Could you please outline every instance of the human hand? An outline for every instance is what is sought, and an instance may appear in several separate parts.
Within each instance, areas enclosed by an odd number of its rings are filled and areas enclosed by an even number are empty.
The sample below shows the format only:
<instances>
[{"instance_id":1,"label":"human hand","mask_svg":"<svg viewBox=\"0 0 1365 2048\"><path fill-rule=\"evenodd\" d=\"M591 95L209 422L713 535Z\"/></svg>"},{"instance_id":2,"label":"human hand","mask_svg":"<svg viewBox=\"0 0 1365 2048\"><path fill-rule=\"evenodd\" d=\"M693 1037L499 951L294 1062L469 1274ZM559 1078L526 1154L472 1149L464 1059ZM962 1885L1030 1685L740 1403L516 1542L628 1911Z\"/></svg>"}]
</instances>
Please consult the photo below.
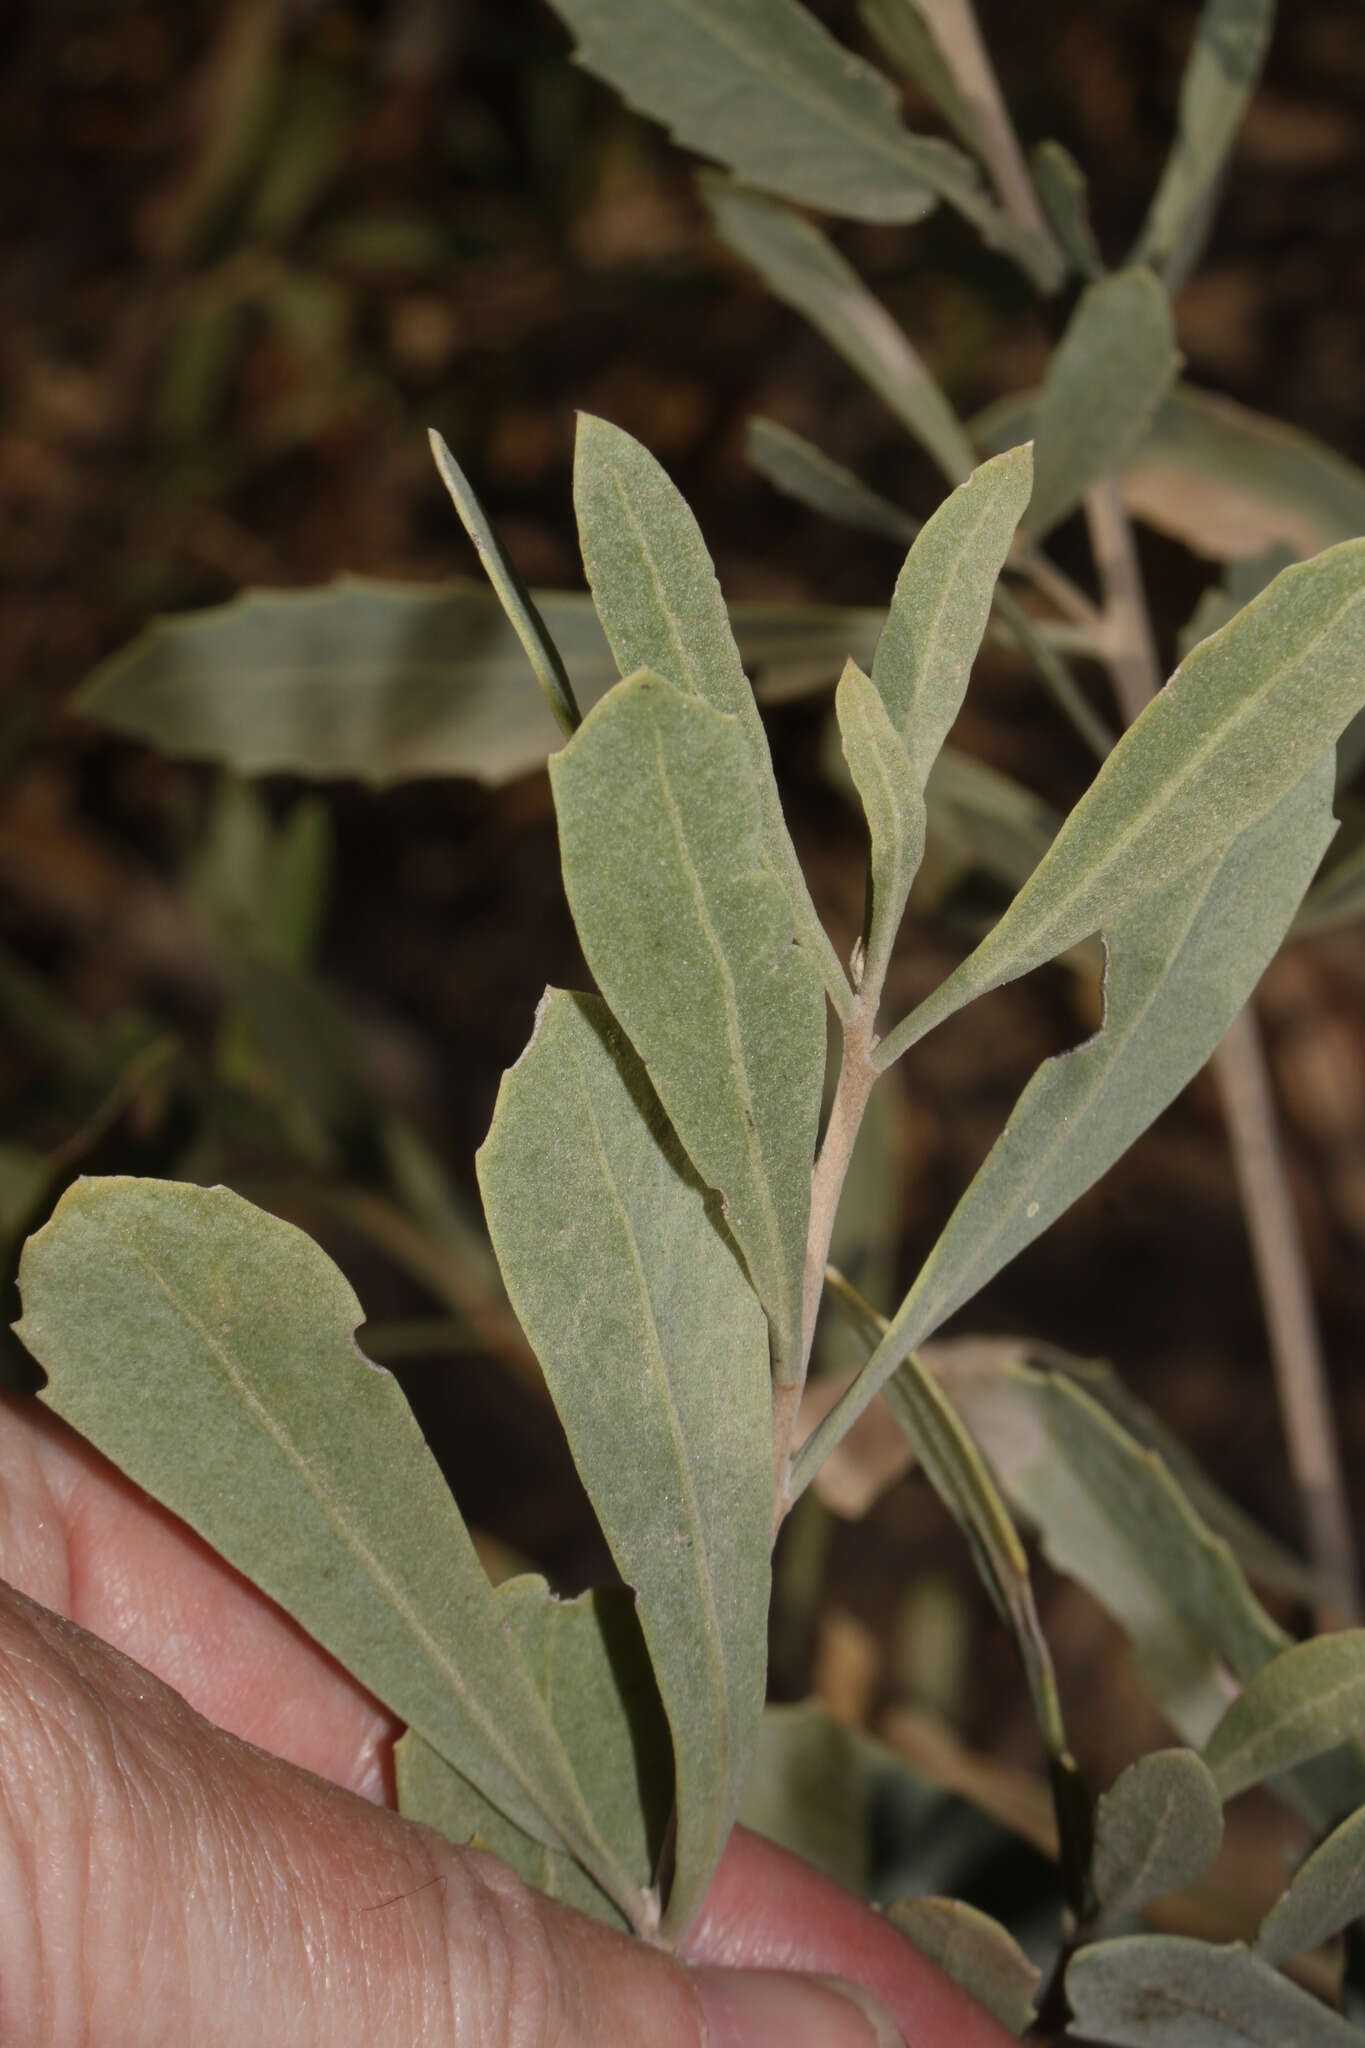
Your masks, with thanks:
<instances>
[{"instance_id":1,"label":"human hand","mask_svg":"<svg viewBox=\"0 0 1365 2048\"><path fill-rule=\"evenodd\" d=\"M453 1847L390 1812L393 1721L338 1666L235 1572L35 1402L7 1399L0 1414L0 1917L0 2038L11 2048L240 2048L411 2044L471 2048L868 2048L901 2035L911 2048L1002 2048L1012 2038L874 1913L787 1854L737 1829L681 1962L536 1895L493 1857Z\"/></svg>"}]
</instances>

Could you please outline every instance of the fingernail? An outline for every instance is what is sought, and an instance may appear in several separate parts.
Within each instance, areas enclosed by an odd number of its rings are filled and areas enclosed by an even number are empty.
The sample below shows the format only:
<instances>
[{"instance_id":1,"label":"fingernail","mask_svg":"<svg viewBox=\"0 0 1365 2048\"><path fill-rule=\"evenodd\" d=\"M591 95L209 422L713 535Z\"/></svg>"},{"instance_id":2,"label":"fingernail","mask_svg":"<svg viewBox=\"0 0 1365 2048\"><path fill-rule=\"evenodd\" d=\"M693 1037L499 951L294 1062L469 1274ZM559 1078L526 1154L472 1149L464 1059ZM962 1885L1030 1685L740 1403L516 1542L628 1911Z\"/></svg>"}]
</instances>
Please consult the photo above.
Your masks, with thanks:
<instances>
[{"instance_id":1,"label":"fingernail","mask_svg":"<svg viewBox=\"0 0 1365 2048\"><path fill-rule=\"evenodd\" d=\"M707 2048L905 2048L902 2035L877 2001L860 1987L836 1978L792 1973L722 1969L695 1969L692 1974L707 2025Z\"/></svg>"}]
</instances>

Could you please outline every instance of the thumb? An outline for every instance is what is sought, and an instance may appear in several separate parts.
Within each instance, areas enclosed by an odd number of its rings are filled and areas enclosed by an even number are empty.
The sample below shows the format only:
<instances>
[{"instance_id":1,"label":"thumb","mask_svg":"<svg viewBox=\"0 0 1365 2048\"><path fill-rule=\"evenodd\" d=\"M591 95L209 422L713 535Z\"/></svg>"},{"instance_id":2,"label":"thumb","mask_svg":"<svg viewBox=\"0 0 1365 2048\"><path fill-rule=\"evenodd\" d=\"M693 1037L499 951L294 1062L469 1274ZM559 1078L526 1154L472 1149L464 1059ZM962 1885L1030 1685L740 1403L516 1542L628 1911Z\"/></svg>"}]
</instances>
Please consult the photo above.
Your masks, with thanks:
<instances>
[{"instance_id":1,"label":"thumb","mask_svg":"<svg viewBox=\"0 0 1365 2048\"><path fill-rule=\"evenodd\" d=\"M0 2039L16 2048L151 2048L193 2040L197 2047L372 2048L377 2040L432 2048L603 2048L877 2048L900 2037L864 2003L824 1982L769 1972L697 1970L540 1897L491 1856L453 1849L435 1834L216 1730L168 1688L96 1638L0 1585L0 1914L7 1949L0 1977Z\"/></svg>"}]
</instances>

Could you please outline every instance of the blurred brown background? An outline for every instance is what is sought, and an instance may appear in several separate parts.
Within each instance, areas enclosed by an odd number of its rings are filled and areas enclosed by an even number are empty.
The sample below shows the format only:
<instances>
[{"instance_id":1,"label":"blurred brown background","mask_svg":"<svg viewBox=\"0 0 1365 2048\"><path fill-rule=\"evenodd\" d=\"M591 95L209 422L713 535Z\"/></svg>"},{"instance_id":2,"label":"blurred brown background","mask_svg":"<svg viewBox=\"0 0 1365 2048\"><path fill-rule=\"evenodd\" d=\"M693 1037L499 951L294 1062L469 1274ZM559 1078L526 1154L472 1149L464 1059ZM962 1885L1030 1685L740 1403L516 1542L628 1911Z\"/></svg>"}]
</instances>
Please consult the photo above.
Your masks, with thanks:
<instances>
[{"instance_id":1,"label":"blurred brown background","mask_svg":"<svg viewBox=\"0 0 1365 2048\"><path fill-rule=\"evenodd\" d=\"M0 723L0 946L89 1018L135 1003L207 1044L222 996L175 890L209 779L60 716L72 687L153 613L219 602L247 585L304 585L347 571L417 580L473 573L472 557L429 465L425 426L443 430L531 582L578 586L568 481L574 407L602 412L646 441L690 496L731 597L883 604L898 565L895 547L832 527L778 498L743 463L745 417L774 414L922 515L937 499L935 479L840 362L724 255L704 229L684 158L566 60L568 37L540 0L11 0L1 14L0 555L5 580ZM357 1015L374 1062L466 1188L500 1071L521 1049L542 984L584 979L558 889L549 791L541 775L494 793L467 784L327 792L338 850L322 967ZM961 1326L1028 1333L1112 1359L1242 1502L1292 1538L1293 1514L1255 1294L1211 1089L1201 1081L1112 1176L987 1292ZM1365 33L1357 0L1310 0L1285 10L1203 270L1179 301L1190 375L1365 458ZM1262 998L1357 1501L1364 1515L1365 946L1353 932L1290 948L1269 973ZM1169 138L1191 0L1056 0L1044 10L984 0L979 12L1025 140L1058 135L1087 169L1104 254L1118 260L1138 225ZM931 1604L946 1570L969 1651L954 1704L975 1741L1026 1762L1036 1758L1008 1647L963 1573L957 1540L923 1487L908 1484L859 1526L825 1531L814 1604L775 1667L779 1688L799 1691L821 1653L877 1702L915 1692L925 1673L895 1647L907 1593ZM1052 969L990 1000L922 1047L906 1073L904 1282L1039 1058L1088 1029L1069 981ZM963 411L1036 379L1058 318L946 215L916 229L840 228L838 241L895 311ZM494 1361L469 1356L412 1367L408 1379L425 1418L446 1417L458 1491L471 1518L573 1584L603 1564L551 1422ZM1045 1605L1084 1762L1104 1775L1154 1734L1112 1636L1080 1594L1051 1584ZM845 950L861 916L860 830L819 772L823 706L806 702L774 716L774 742L820 905ZM985 661L957 739L1062 803L1084 786L1086 758L1019 668L997 655ZM51 1147L70 1127L34 1037L0 1014L0 1116L5 1134ZM1143 547L1166 652L1213 569L1148 536ZM413 1285L334 1227L329 1239L375 1316L421 1313ZM102 1136L96 1166L165 1171L164 1155L125 1117ZM926 985L954 958L951 933L914 933L897 996ZM855 8L826 0L815 10L860 48ZM1060 541L1069 568L1086 572L1080 529Z\"/></svg>"}]
</instances>

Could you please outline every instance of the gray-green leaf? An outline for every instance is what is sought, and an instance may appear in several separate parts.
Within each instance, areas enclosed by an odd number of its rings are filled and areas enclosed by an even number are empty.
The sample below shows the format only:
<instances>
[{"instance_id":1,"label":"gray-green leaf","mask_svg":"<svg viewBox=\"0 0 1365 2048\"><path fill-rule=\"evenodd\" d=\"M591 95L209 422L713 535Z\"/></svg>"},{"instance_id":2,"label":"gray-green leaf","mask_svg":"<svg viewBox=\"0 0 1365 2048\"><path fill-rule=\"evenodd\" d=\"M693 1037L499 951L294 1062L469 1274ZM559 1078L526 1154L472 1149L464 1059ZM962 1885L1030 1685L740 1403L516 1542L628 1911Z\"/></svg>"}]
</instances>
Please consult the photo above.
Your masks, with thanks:
<instances>
[{"instance_id":1,"label":"gray-green leaf","mask_svg":"<svg viewBox=\"0 0 1365 2048\"><path fill-rule=\"evenodd\" d=\"M22 1254L20 1336L49 1376L43 1399L149 1492L197 1530L529 1834L571 1851L633 1921L642 1903L597 1832L526 1664L500 1625L500 1611L462 1520L395 1380L363 1358L353 1339L362 1311L343 1275L305 1234L222 1189L118 1178L78 1181Z\"/></svg>"},{"instance_id":2,"label":"gray-green leaf","mask_svg":"<svg viewBox=\"0 0 1365 2048\"><path fill-rule=\"evenodd\" d=\"M1261 553L1271 544L1286 543L1301 559L1365 531L1365 473L1314 437L1225 398L1181 382L1166 397L1148 434L1126 467L1123 479L1125 502L1137 517L1178 539L1206 558L1229 560ZM1014 394L995 403L971 422L977 445L992 452L1015 445L1035 432L1038 393Z\"/></svg>"},{"instance_id":3,"label":"gray-green leaf","mask_svg":"<svg viewBox=\"0 0 1365 2048\"><path fill-rule=\"evenodd\" d=\"M825 1058L825 1011L817 966L805 950L794 946L790 908L777 882L760 865L760 806L748 747L738 722L648 673L617 685L551 765L566 889L585 955L608 1003L643 1059L670 1120L703 1180L721 1194L725 1215L771 1323L775 1366L781 1375L796 1370L812 1165Z\"/></svg>"},{"instance_id":4,"label":"gray-green leaf","mask_svg":"<svg viewBox=\"0 0 1365 2048\"><path fill-rule=\"evenodd\" d=\"M1288 1640L1255 1599L1228 1545L1205 1527L1156 1453L1134 1438L1067 1374L1038 1371L1016 1358L982 1371L968 1355L957 1370L950 1346L938 1346L945 1384L1015 1507L1039 1529L1045 1553L1056 1568L1088 1588L1131 1638L1141 1674L1172 1723L1188 1742L1202 1743L1227 1702L1219 1662L1247 1680L1283 1650Z\"/></svg>"},{"instance_id":5,"label":"gray-green leaf","mask_svg":"<svg viewBox=\"0 0 1365 2048\"><path fill-rule=\"evenodd\" d=\"M1086 179L1074 157L1057 141L1045 141L1032 152L1031 168L1040 203L1072 268L1090 282L1104 276L1104 266L1090 220Z\"/></svg>"},{"instance_id":6,"label":"gray-green leaf","mask_svg":"<svg viewBox=\"0 0 1365 2048\"><path fill-rule=\"evenodd\" d=\"M849 662L837 688L835 706L845 757L868 823L871 846L872 911L863 977L874 987L881 986L909 892L922 857L925 838L925 806L921 783L875 685L853 662Z\"/></svg>"},{"instance_id":7,"label":"gray-green leaf","mask_svg":"<svg viewBox=\"0 0 1365 2048\"><path fill-rule=\"evenodd\" d=\"M839 44L797 0L554 0L579 40L578 59L614 85L632 105L666 123L677 140L711 157L756 188L837 214L864 220L919 220L940 196L975 225L988 245L1005 251L1046 289L1058 282L1056 253L1041 235L1016 223L988 196L975 163L952 143L910 135L899 120L898 93L887 79Z\"/></svg>"},{"instance_id":8,"label":"gray-green leaf","mask_svg":"<svg viewBox=\"0 0 1365 2048\"><path fill-rule=\"evenodd\" d=\"M949 1220L894 1321L918 1346L1094 1183L1199 1071L1244 1003L1282 939L1333 832L1331 755L1326 755L1306 780L1228 849L1111 921L1104 1026L1078 1049L1042 1063L1016 1104L1005 1129Z\"/></svg>"},{"instance_id":9,"label":"gray-green leaf","mask_svg":"<svg viewBox=\"0 0 1365 2048\"><path fill-rule=\"evenodd\" d=\"M709 554L690 509L655 458L624 430L591 415L580 414L576 444L574 494L583 557L596 608L622 676L649 668L680 690L736 717L748 748L761 803L763 857L788 894L799 940L812 949L835 1003L848 998L847 983L830 942L819 923L785 825L763 725L739 655Z\"/></svg>"},{"instance_id":10,"label":"gray-green leaf","mask_svg":"<svg viewBox=\"0 0 1365 2048\"><path fill-rule=\"evenodd\" d=\"M1261 70L1274 21L1274 0L1205 0L1181 86L1176 138L1134 250L1133 261L1150 264L1164 274L1187 268L1187 240L1206 206Z\"/></svg>"},{"instance_id":11,"label":"gray-green leaf","mask_svg":"<svg viewBox=\"0 0 1365 2048\"><path fill-rule=\"evenodd\" d=\"M1251 1955L1241 1943L1222 1946L1176 1936L1141 1935L1099 1943L1083 1949L1071 1962L1065 1981L1077 2036L1116 2048L1360 2048L1360 2034L1341 2017Z\"/></svg>"},{"instance_id":12,"label":"gray-green leaf","mask_svg":"<svg viewBox=\"0 0 1365 2048\"><path fill-rule=\"evenodd\" d=\"M1365 1912L1365 1808L1359 1808L1346 1819L1302 1862L1289 1886L1264 1918L1255 1943L1255 1952L1269 1965L1279 1965L1330 1939Z\"/></svg>"},{"instance_id":13,"label":"gray-green leaf","mask_svg":"<svg viewBox=\"0 0 1365 2048\"><path fill-rule=\"evenodd\" d=\"M576 59L615 86L631 105L666 124L679 141L719 161L755 186L849 218L913 222L931 210L940 184L970 185L969 168L957 149L911 137L899 119L898 94L887 79L839 44L797 0L553 0L577 39Z\"/></svg>"},{"instance_id":14,"label":"gray-green leaf","mask_svg":"<svg viewBox=\"0 0 1365 2048\"><path fill-rule=\"evenodd\" d=\"M1021 2036L1034 2018L1034 1996L1041 1973L1004 1926L980 1909L954 1898L925 1897L895 1901L887 1907L887 1915L925 1955L999 2020L1009 2033Z\"/></svg>"},{"instance_id":15,"label":"gray-green leaf","mask_svg":"<svg viewBox=\"0 0 1365 2048\"><path fill-rule=\"evenodd\" d=\"M1090 486L1109 473L1123 469L1142 442L1181 364L1167 293L1148 269L1137 268L1115 273L1088 287L1078 302L1048 370L1037 409L1034 489L1025 525L1030 538L1041 539L1078 505Z\"/></svg>"},{"instance_id":16,"label":"gray-green leaf","mask_svg":"<svg viewBox=\"0 0 1365 2048\"><path fill-rule=\"evenodd\" d=\"M542 1002L531 1044L506 1076L477 1166L490 1232L512 1303L539 1358L578 1467L622 1576L638 1596L640 1620L674 1738L677 1792L676 1871L666 1924L680 1932L699 1904L731 1824L763 1704L772 1499L772 1424L766 1333L759 1305L638 1062L603 1002L551 991Z\"/></svg>"},{"instance_id":17,"label":"gray-green leaf","mask_svg":"<svg viewBox=\"0 0 1365 2048\"><path fill-rule=\"evenodd\" d=\"M78 695L79 710L101 724L175 755L220 761L246 775L284 772L319 779L348 776L376 785L429 776L471 776L495 785L540 768L557 742L555 722L528 675L525 652L490 588L459 582L418 587L347 577L315 590L248 593L224 605L156 621L91 674ZM883 613L833 608L740 604L731 613L744 662L779 697L833 684L848 654L869 663ZM536 606L572 672L579 703L587 707L609 688L619 675L590 600L582 594L535 591Z\"/></svg>"},{"instance_id":18,"label":"gray-green leaf","mask_svg":"<svg viewBox=\"0 0 1365 2048\"><path fill-rule=\"evenodd\" d=\"M869 488L854 472L837 462L804 437L770 419L758 416L749 419L746 435L746 455L751 465L781 492L838 523L877 533L906 545L913 540L921 524L902 509Z\"/></svg>"},{"instance_id":19,"label":"gray-green leaf","mask_svg":"<svg viewBox=\"0 0 1365 2048\"><path fill-rule=\"evenodd\" d=\"M496 1591L497 1604L530 1669L603 1837L643 1895L653 1889L669 1811L673 1774L669 1736L631 1593L623 1588L597 1588L572 1601L557 1600L542 1578L528 1576L505 1581ZM622 1915L572 1859L521 1832L415 1732L409 1731L395 1747L395 1770L400 1811L407 1817L437 1828L458 1845L477 1838L547 1894L623 1928Z\"/></svg>"},{"instance_id":20,"label":"gray-green leaf","mask_svg":"<svg viewBox=\"0 0 1365 2048\"><path fill-rule=\"evenodd\" d=\"M1223 1830L1222 1805L1210 1772L1195 1751L1180 1748L1150 1752L1125 1769L1099 1801L1096 1810L1093 1882L1102 1920L1107 1923L1199 1880L1213 1862L1221 1846Z\"/></svg>"},{"instance_id":21,"label":"gray-green leaf","mask_svg":"<svg viewBox=\"0 0 1365 2048\"><path fill-rule=\"evenodd\" d=\"M1203 1751L1224 1800L1266 1778L1281 1775L1353 1738L1365 1722L1365 1630L1357 1629L1315 1638L1288 1648L1254 1677L1211 1732Z\"/></svg>"},{"instance_id":22,"label":"gray-green leaf","mask_svg":"<svg viewBox=\"0 0 1365 2048\"><path fill-rule=\"evenodd\" d=\"M701 179L702 193L721 238L753 267L776 297L804 316L882 400L955 485L967 477L977 463L972 443L948 402L903 331L823 233L788 207L715 176Z\"/></svg>"},{"instance_id":23,"label":"gray-green leaf","mask_svg":"<svg viewBox=\"0 0 1365 2048\"><path fill-rule=\"evenodd\" d=\"M1116 746L1031 877L984 942L884 1044L878 1058L884 1065L968 1000L1052 957L1231 845L1299 784L1365 700L1365 543L1357 540L1284 572L1222 630L1199 644Z\"/></svg>"},{"instance_id":24,"label":"gray-green leaf","mask_svg":"<svg viewBox=\"0 0 1365 2048\"><path fill-rule=\"evenodd\" d=\"M988 461L942 503L914 541L898 579L888 617L874 657L872 677L909 756L920 791L959 711L990 613L996 582L1029 499L1033 470L1032 450L1026 445Z\"/></svg>"}]
</instances>

